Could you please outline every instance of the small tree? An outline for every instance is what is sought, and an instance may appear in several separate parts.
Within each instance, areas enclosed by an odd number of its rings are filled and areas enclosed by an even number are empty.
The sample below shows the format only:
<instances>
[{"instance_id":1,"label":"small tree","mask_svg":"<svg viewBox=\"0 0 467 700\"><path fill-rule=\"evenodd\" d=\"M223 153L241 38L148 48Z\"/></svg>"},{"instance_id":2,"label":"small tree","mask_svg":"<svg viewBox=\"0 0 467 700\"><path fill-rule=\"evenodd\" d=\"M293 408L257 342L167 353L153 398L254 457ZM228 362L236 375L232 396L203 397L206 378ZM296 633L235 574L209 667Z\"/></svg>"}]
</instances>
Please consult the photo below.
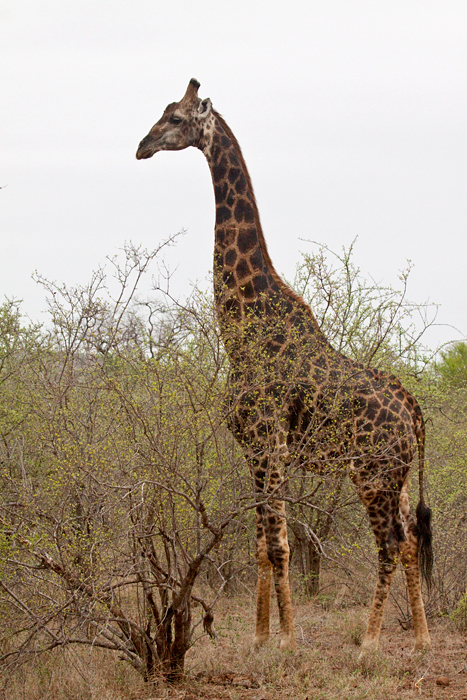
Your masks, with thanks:
<instances>
[{"instance_id":1,"label":"small tree","mask_svg":"<svg viewBox=\"0 0 467 700\"><path fill-rule=\"evenodd\" d=\"M51 326L43 330L35 357L14 374L21 409L28 419L3 431L0 516L2 559L0 578L0 661L6 673L50 649L80 645L116 652L148 680L157 672L173 682L182 676L185 656L201 623L206 634L214 635L212 608L226 580L221 576L216 591L207 599L198 585L199 574L231 523L241 522L255 505L245 479L243 460L223 422L225 362L210 310L206 306L173 313L177 323L166 322L169 315L162 305L137 305L134 294L139 281L158 251L149 253L128 246L122 266L113 260L118 286L115 300L108 294L106 273L99 269L88 286L72 289L42 280L48 294ZM149 327L139 311L149 308L151 320ZM201 616L193 620L193 605L201 608Z\"/></svg>"},{"instance_id":2,"label":"small tree","mask_svg":"<svg viewBox=\"0 0 467 700\"><path fill-rule=\"evenodd\" d=\"M444 383L454 388L458 388L464 390L467 388L467 343L463 341L452 344L446 349L440 351L441 358L436 364L436 369Z\"/></svg>"}]
</instances>

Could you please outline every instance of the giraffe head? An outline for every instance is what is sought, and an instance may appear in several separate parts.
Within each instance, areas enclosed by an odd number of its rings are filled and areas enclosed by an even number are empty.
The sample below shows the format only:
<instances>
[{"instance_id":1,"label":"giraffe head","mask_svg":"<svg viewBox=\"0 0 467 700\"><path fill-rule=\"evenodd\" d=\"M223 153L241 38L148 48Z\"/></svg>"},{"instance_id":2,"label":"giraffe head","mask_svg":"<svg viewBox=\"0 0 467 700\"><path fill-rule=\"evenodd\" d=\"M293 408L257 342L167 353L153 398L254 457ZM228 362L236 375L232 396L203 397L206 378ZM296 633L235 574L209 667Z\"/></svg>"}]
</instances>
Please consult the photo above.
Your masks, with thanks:
<instances>
[{"instance_id":1,"label":"giraffe head","mask_svg":"<svg viewBox=\"0 0 467 700\"><path fill-rule=\"evenodd\" d=\"M184 96L180 102L168 104L161 118L151 129L148 134L139 144L136 155L137 160L150 158L154 153L163 150L181 150L191 146L199 146L203 135L206 119L211 112L212 106L209 98L201 100L197 93L200 85L197 80L191 78Z\"/></svg>"}]
</instances>

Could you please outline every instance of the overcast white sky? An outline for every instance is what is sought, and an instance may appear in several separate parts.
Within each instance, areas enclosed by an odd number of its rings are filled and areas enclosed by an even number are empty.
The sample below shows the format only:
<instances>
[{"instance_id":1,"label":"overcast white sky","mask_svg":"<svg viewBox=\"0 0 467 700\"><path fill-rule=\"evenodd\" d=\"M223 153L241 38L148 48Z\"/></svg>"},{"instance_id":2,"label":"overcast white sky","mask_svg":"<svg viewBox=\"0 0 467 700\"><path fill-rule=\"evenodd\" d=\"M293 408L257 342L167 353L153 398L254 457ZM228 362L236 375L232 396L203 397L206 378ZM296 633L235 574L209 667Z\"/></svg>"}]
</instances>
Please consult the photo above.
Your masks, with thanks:
<instances>
[{"instance_id":1,"label":"overcast white sky","mask_svg":"<svg viewBox=\"0 0 467 700\"><path fill-rule=\"evenodd\" d=\"M467 140L467 2L463 0L267 0L130 0L0 0L0 92L1 98L0 161L0 294L24 299L24 310L37 319L46 305L30 274L34 271L69 284L85 283L95 268L129 240L150 248L182 227L189 231L170 254L170 265L178 268L172 281L172 293L184 295L192 282L204 281L212 262L214 203L209 172L202 154L193 148L179 153L162 153L143 163L135 160L136 146L169 103L181 99L191 76L201 81L200 97L210 97L239 139L253 180L270 253L278 271L291 280L301 252L312 248L300 239L313 239L339 250L358 236L355 259L364 274L394 285L408 258L415 264L408 295L414 300L440 303L439 328L430 337L431 344L464 337L467 332Z\"/></svg>"}]
</instances>

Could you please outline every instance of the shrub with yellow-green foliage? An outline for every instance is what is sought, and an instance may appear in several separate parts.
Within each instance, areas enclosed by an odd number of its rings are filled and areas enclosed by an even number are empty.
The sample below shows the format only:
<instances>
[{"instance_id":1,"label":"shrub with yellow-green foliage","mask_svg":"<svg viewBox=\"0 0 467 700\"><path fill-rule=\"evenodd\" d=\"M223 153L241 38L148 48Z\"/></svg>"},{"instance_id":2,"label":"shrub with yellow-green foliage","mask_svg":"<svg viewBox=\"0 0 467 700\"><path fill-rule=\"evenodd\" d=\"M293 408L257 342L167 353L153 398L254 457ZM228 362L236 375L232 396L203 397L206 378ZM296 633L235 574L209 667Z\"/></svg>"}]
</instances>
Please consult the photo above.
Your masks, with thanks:
<instances>
[{"instance_id":1,"label":"shrub with yellow-green foliage","mask_svg":"<svg viewBox=\"0 0 467 700\"><path fill-rule=\"evenodd\" d=\"M132 275L138 279L154 255L128 247L123 267L118 269L121 293L115 303L107 293L104 271L96 273L87 287L71 289L41 280L49 294L50 325L40 330L21 329L18 310L7 309L1 330L5 359L2 378L10 389L1 418L1 500L0 659L6 676L40 653L72 644L103 648L120 655L147 679L158 672L173 680L181 676L186 651L200 632L215 635L212 610L216 595L239 565L210 557L230 526L232 532L248 529L253 501L242 458L223 422L225 360L210 307L200 298L167 322L169 311L150 306L151 324L146 324L134 303ZM214 566L216 573L215 589L206 596L198 585L200 573ZM34 352L22 353L22 338L29 339ZM14 411L8 397L15 396Z\"/></svg>"},{"instance_id":2,"label":"shrub with yellow-green foliage","mask_svg":"<svg viewBox=\"0 0 467 700\"><path fill-rule=\"evenodd\" d=\"M48 292L49 320L42 328L22 325L19 306L8 302L0 308L0 660L5 680L43 653L74 645L100 649L127 662L146 679L159 672L171 680L181 677L185 653L201 634L216 635L213 613L218 596L254 586L255 535L253 486L241 450L226 425L228 365L211 298L196 291L183 307L164 296L139 303L134 293L155 255L128 245L122 265L112 260L118 288L113 297L108 290L109 282L103 269L94 274L88 286L71 288L40 280ZM360 361L396 373L419 400L428 420L427 466L431 504L435 514L435 583L431 608L463 620L467 565L464 543L466 538L466 387L456 364L455 381L431 362L430 353L419 344L422 330L411 322L425 307L406 302L407 273L403 273L399 292L364 281L351 259L352 249L337 256L322 248L299 266L296 288L310 301L320 326L337 349ZM287 487L282 494L287 501L292 549L292 583L329 608L340 585L321 591L322 569L326 569L326 585L340 578L353 600L371 595L376 552L365 515L341 468L317 475L302 468L299 460L287 471ZM396 593L396 601L404 614L404 596Z\"/></svg>"},{"instance_id":3,"label":"shrub with yellow-green foliage","mask_svg":"<svg viewBox=\"0 0 467 700\"><path fill-rule=\"evenodd\" d=\"M429 486L429 495L434 514L435 550L436 557L435 584L432 596L434 608L442 614L450 614L457 609L461 611L467 585L467 552L465 546L467 538L467 359L465 353L465 343L454 343L450 348L443 350L433 367L427 393L427 412L429 419L427 429L428 441L427 446Z\"/></svg>"}]
</instances>

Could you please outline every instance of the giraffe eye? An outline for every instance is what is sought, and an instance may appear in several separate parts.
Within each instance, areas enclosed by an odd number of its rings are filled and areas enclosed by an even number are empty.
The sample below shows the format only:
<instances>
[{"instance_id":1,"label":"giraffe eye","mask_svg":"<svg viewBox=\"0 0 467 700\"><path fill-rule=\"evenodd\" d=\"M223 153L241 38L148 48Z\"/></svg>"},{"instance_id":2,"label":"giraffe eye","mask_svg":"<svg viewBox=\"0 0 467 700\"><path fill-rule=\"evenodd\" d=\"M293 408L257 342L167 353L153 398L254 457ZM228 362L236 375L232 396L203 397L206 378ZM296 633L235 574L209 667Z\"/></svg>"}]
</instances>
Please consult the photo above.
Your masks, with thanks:
<instances>
[{"instance_id":1,"label":"giraffe eye","mask_svg":"<svg viewBox=\"0 0 467 700\"><path fill-rule=\"evenodd\" d=\"M171 115L170 120L169 118L170 123L175 124L180 124L182 120L181 118L175 115Z\"/></svg>"}]
</instances>

